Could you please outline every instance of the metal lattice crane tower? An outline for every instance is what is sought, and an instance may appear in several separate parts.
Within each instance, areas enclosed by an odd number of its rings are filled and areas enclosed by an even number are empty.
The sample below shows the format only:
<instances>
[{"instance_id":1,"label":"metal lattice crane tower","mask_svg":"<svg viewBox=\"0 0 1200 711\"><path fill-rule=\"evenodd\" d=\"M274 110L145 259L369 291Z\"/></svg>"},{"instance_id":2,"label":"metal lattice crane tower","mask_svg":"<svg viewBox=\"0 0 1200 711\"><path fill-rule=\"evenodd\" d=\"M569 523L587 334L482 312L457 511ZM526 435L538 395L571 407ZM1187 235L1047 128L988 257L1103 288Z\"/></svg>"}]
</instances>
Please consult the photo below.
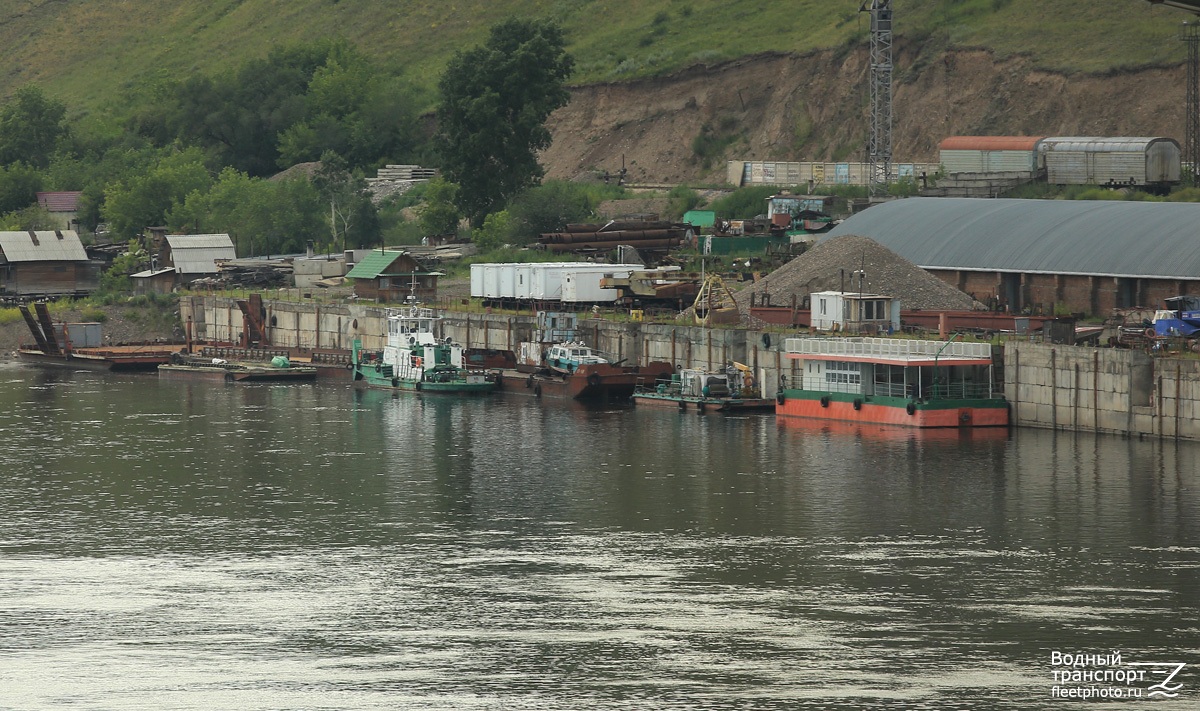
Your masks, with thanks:
<instances>
[{"instance_id":1,"label":"metal lattice crane tower","mask_svg":"<svg viewBox=\"0 0 1200 711\"><path fill-rule=\"evenodd\" d=\"M892 88L892 49L893 41L891 0L865 0L860 7L860 12L870 12L870 69L871 129L868 144L868 161L871 166L870 186L873 194L886 194L892 159L892 123L893 111Z\"/></svg>"},{"instance_id":2,"label":"metal lattice crane tower","mask_svg":"<svg viewBox=\"0 0 1200 711\"><path fill-rule=\"evenodd\" d=\"M1183 155L1183 160L1191 168L1191 185L1200 184L1196 172L1200 165L1200 23L1194 22L1184 22L1180 37L1186 44L1188 53L1185 108L1185 137ZM1147 0L1153 4L1160 4L1200 14L1200 0Z\"/></svg>"}]
</instances>

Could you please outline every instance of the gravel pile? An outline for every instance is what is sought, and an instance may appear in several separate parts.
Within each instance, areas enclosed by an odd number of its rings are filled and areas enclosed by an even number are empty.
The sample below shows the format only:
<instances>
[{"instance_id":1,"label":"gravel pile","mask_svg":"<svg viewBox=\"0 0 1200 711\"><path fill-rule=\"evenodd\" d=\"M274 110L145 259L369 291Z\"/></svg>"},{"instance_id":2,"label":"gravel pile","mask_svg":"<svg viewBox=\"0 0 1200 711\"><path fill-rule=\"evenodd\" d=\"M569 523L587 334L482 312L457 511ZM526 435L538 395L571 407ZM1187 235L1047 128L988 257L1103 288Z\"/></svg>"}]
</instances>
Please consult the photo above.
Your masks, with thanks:
<instances>
[{"instance_id":1,"label":"gravel pile","mask_svg":"<svg viewBox=\"0 0 1200 711\"><path fill-rule=\"evenodd\" d=\"M821 243L762 279L735 294L745 324L757 326L762 324L749 316L751 294L769 294L771 305L790 306L793 293L801 304L804 296L814 292L835 290L859 291L859 278L850 279L852 272L862 270L865 274L861 288L863 292L900 298L901 309L946 310L964 310L973 308L974 301L970 296L956 289L867 237L852 235L844 235ZM840 277L843 269L845 273L845 281ZM755 295L758 304L761 297Z\"/></svg>"}]
</instances>

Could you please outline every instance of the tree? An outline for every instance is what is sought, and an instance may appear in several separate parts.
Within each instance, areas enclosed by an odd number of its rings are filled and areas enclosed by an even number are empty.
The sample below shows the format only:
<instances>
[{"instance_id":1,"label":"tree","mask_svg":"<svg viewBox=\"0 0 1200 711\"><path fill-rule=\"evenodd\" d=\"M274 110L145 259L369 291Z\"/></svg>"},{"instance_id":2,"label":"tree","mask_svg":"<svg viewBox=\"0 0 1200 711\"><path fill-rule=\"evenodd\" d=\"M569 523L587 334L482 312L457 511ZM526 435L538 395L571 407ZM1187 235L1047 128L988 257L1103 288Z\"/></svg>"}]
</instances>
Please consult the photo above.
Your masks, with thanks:
<instances>
[{"instance_id":1,"label":"tree","mask_svg":"<svg viewBox=\"0 0 1200 711\"><path fill-rule=\"evenodd\" d=\"M145 227L164 224L168 213L177 205L182 204L188 195L197 190L206 190L213 182L203 163L201 151L195 148L165 156L151 168L106 186L102 213L112 232L120 238L131 238L140 233Z\"/></svg>"},{"instance_id":2,"label":"tree","mask_svg":"<svg viewBox=\"0 0 1200 711\"><path fill-rule=\"evenodd\" d=\"M425 192L425 201L419 212L419 222L422 232L427 236L456 234L461 215L456 205L458 193L458 185L437 176L428 183Z\"/></svg>"},{"instance_id":3,"label":"tree","mask_svg":"<svg viewBox=\"0 0 1200 711\"><path fill-rule=\"evenodd\" d=\"M65 105L46 97L37 85L25 85L16 91L13 100L0 109L0 165L7 165L17 161L22 161L39 168L46 168L59 141L68 132L64 122L66 111Z\"/></svg>"},{"instance_id":4,"label":"tree","mask_svg":"<svg viewBox=\"0 0 1200 711\"><path fill-rule=\"evenodd\" d=\"M515 229L530 238L540 233L562 231L568 223L585 221L591 218L594 208L586 186L562 181L548 181L547 183L527 190L515 198L510 209Z\"/></svg>"},{"instance_id":5,"label":"tree","mask_svg":"<svg viewBox=\"0 0 1200 711\"><path fill-rule=\"evenodd\" d=\"M174 231L203 233L230 233L235 239L239 254L279 254L301 251L309 241L317 242L323 234L325 214L322 201L316 190L307 180L297 179L275 182L249 176L232 168L225 168L209 190L197 190L188 195L184 203L171 211L166 224Z\"/></svg>"},{"instance_id":6,"label":"tree","mask_svg":"<svg viewBox=\"0 0 1200 711\"><path fill-rule=\"evenodd\" d=\"M0 167L0 214L24 209L37 201L36 193L42 189L43 183L42 175L35 169L18 161L6 167Z\"/></svg>"},{"instance_id":7,"label":"tree","mask_svg":"<svg viewBox=\"0 0 1200 711\"><path fill-rule=\"evenodd\" d=\"M379 234L378 216L367 190L365 178L360 174L349 170L346 161L332 151L326 151L321 157L321 164L313 176L313 184L327 206L332 248L346 249L347 245L358 248L374 245Z\"/></svg>"},{"instance_id":8,"label":"tree","mask_svg":"<svg viewBox=\"0 0 1200 711\"><path fill-rule=\"evenodd\" d=\"M439 130L437 140L443 159L442 168L448 179L460 186L457 204L475 227L481 226L486 215L502 208L511 198L527 188L538 184L544 173L536 154L550 145L551 136L544 123L552 111L567 104L570 96L564 85L573 68L573 58L565 52L562 29L549 21L508 19L492 27L485 45L457 53L450 61L439 83L442 99L438 109Z\"/></svg>"},{"instance_id":9,"label":"tree","mask_svg":"<svg viewBox=\"0 0 1200 711\"><path fill-rule=\"evenodd\" d=\"M509 242L512 232L512 221L507 211L502 211L495 213L491 213L485 218L483 226L472 231L472 242L482 251L494 250Z\"/></svg>"}]
</instances>

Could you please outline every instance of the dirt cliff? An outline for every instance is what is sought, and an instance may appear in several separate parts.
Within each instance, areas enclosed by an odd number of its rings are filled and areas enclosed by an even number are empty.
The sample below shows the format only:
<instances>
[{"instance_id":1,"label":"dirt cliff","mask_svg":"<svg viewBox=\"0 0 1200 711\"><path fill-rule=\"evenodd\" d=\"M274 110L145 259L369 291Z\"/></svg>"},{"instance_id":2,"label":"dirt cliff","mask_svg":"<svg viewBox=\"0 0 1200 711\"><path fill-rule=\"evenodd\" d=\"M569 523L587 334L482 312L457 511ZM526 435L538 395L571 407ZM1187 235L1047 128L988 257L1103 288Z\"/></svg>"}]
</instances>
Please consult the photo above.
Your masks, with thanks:
<instances>
[{"instance_id":1,"label":"dirt cliff","mask_svg":"<svg viewBox=\"0 0 1200 711\"><path fill-rule=\"evenodd\" d=\"M804 54L765 54L711 66L695 66L670 76L623 83L589 85L574 89L571 103L550 117L553 144L542 156L549 178L569 179L591 170L619 171L623 157L632 183L719 183L724 181L725 160L863 160L869 123L869 56L865 48ZM936 160L936 145L945 136L963 134L1171 136L1183 143L1185 67L1153 67L1116 73L1064 75L1037 69L1027 57L996 58L987 51L957 51L933 55L899 49L895 58L893 152L897 162Z\"/></svg>"}]
</instances>

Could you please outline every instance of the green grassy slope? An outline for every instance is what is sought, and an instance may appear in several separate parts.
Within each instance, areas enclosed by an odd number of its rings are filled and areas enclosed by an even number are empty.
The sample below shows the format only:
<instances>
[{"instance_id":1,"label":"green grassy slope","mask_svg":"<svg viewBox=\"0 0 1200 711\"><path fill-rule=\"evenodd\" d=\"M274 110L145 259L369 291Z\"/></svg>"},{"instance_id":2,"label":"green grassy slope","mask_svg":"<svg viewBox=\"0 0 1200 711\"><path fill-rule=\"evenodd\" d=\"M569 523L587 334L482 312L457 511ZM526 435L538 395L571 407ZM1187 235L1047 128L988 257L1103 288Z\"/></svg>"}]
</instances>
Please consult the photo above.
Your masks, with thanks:
<instances>
[{"instance_id":1,"label":"green grassy slope","mask_svg":"<svg viewBox=\"0 0 1200 711\"><path fill-rule=\"evenodd\" d=\"M510 14L553 18L565 26L578 67L575 83L593 83L663 73L699 62L711 62L767 51L801 52L864 41L869 25L858 0L797 0L769 3L734 0L671 0L655 3L620 0L244 0L4 0L0 12L0 98L25 82L36 81L79 111L117 101L125 91L150 89L163 80L233 68L249 57L262 56L271 45L337 35L352 40L385 65L429 88L454 50L481 42L491 22ZM929 57L947 48L987 47L1000 54L1023 53L1032 56L1040 67L1067 71L1103 71L1183 61L1184 49L1176 37L1179 23L1190 15L1141 0L895 0L897 45Z\"/></svg>"}]
</instances>

